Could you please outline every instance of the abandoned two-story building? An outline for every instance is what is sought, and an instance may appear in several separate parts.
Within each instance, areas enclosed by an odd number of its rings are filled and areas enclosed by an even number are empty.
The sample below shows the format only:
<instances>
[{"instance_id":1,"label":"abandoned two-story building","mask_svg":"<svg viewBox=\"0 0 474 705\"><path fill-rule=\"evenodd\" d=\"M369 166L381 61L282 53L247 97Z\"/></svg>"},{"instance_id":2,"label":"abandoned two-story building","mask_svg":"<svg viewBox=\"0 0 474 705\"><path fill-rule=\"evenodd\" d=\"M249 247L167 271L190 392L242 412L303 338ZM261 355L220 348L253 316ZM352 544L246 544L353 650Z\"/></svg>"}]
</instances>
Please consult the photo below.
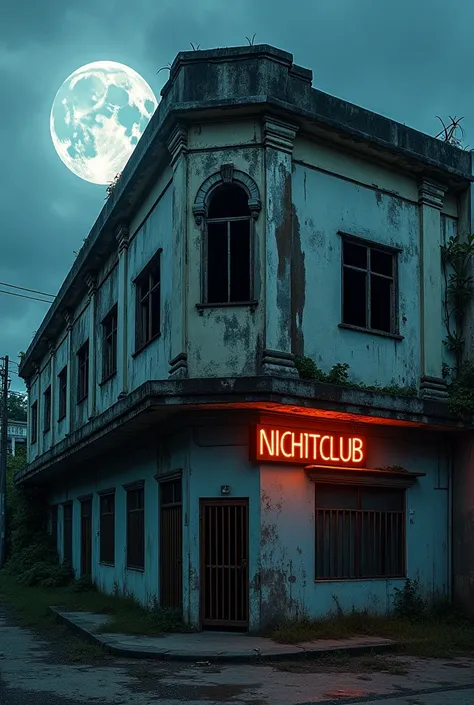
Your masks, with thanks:
<instances>
[{"instance_id":1,"label":"abandoned two-story building","mask_svg":"<svg viewBox=\"0 0 474 705\"><path fill-rule=\"evenodd\" d=\"M16 482L46 485L51 508L51 527L61 559L71 561L77 575L90 575L102 590L131 592L143 603L180 608L186 621L196 627L253 630L283 618L325 615L337 606L386 612L406 578L418 578L426 596L450 598L453 591L467 603L474 595L474 560L468 555L470 498L469 432L450 411L442 363L450 363L443 312L444 287L439 247L452 235L471 231L471 154L312 88L312 72L294 64L292 55L269 46L180 53L174 61L158 108L98 218L20 367L28 386L30 415L29 463ZM351 385L304 378L298 358L311 359L325 373L347 369Z\"/></svg>"}]
</instances>

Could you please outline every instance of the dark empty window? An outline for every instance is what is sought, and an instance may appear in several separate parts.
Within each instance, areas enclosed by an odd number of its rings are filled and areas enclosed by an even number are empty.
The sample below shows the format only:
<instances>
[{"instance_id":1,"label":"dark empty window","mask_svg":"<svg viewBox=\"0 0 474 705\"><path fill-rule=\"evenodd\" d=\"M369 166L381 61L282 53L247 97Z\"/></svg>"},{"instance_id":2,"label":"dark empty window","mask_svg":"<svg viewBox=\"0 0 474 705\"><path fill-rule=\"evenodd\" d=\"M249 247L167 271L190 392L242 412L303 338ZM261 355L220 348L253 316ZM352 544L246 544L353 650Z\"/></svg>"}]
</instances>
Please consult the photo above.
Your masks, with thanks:
<instances>
[{"instance_id":1,"label":"dark empty window","mask_svg":"<svg viewBox=\"0 0 474 705\"><path fill-rule=\"evenodd\" d=\"M38 405L36 401L31 405L31 442L32 444L36 443L37 439L38 429Z\"/></svg>"},{"instance_id":2,"label":"dark empty window","mask_svg":"<svg viewBox=\"0 0 474 705\"><path fill-rule=\"evenodd\" d=\"M397 328L395 304L396 300L396 253L391 250L364 245L357 241L343 240L343 323L365 329L389 333L397 333Z\"/></svg>"},{"instance_id":3,"label":"dark empty window","mask_svg":"<svg viewBox=\"0 0 474 705\"><path fill-rule=\"evenodd\" d=\"M57 548L58 526L58 506L54 504L51 508L51 535L53 542L55 548Z\"/></svg>"},{"instance_id":4,"label":"dark empty window","mask_svg":"<svg viewBox=\"0 0 474 705\"><path fill-rule=\"evenodd\" d=\"M67 408L67 366L61 370L58 376L58 421L62 420L66 416Z\"/></svg>"},{"instance_id":5,"label":"dark empty window","mask_svg":"<svg viewBox=\"0 0 474 705\"><path fill-rule=\"evenodd\" d=\"M83 401L88 395L89 369L89 341L86 341L79 350L77 354L78 375L77 390L77 402L79 403Z\"/></svg>"},{"instance_id":6,"label":"dark empty window","mask_svg":"<svg viewBox=\"0 0 474 705\"><path fill-rule=\"evenodd\" d=\"M117 369L117 307L116 304L104 319L102 323L103 340L102 363L102 380L104 381L113 375Z\"/></svg>"},{"instance_id":7,"label":"dark empty window","mask_svg":"<svg viewBox=\"0 0 474 705\"><path fill-rule=\"evenodd\" d=\"M205 274L205 291L206 303L229 303L248 302L251 298L251 267L252 263L251 252L251 218L247 195L241 187L234 185L223 185L217 189L210 203L207 216L207 232Z\"/></svg>"},{"instance_id":8,"label":"dark empty window","mask_svg":"<svg viewBox=\"0 0 474 705\"><path fill-rule=\"evenodd\" d=\"M341 485L317 485L316 490L316 510L315 575L316 579L396 578L405 576L405 490L390 488L354 487Z\"/></svg>"},{"instance_id":9,"label":"dark empty window","mask_svg":"<svg viewBox=\"0 0 474 705\"><path fill-rule=\"evenodd\" d=\"M138 350L159 335L161 323L161 295L160 250L143 272L135 279L136 291L136 349Z\"/></svg>"},{"instance_id":10,"label":"dark empty window","mask_svg":"<svg viewBox=\"0 0 474 705\"><path fill-rule=\"evenodd\" d=\"M72 564L73 527L73 503L63 504L63 561Z\"/></svg>"},{"instance_id":11,"label":"dark empty window","mask_svg":"<svg viewBox=\"0 0 474 705\"><path fill-rule=\"evenodd\" d=\"M144 529L144 488L141 487L127 489L127 562L126 564L128 568L144 569L144 546L145 542Z\"/></svg>"},{"instance_id":12,"label":"dark empty window","mask_svg":"<svg viewBox=\"0 0 474 705\"><path fill-rule=\"evenodd\" d=\"M115 561L115 497L114 493L109 493L100 496L100 562L113 565Z\"/></svg>"},{"instance_id":13,"label":"dark empty window","mask_svg":"<svg viewBox=\"0 0 474 705\"><path fill-rule=\"evenodd\" d=\"M46 432L50 430L51 422L51 386L48 386L44 393L43 398L43 430Z\"/></svg>"}]
</instances>

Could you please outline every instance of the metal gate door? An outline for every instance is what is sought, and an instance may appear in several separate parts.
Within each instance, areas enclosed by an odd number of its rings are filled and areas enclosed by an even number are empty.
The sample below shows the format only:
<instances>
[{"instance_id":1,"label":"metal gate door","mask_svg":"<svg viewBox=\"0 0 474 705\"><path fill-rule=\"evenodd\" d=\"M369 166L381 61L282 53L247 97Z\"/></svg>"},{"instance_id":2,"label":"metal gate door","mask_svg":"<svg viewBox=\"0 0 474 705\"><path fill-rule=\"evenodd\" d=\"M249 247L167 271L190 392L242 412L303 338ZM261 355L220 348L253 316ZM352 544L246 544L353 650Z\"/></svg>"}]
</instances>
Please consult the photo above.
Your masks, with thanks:
<instances>
[{"instance_id":1,"label":"metal gate door","mask_svg":"<svg viewBox=\"0 0 474 705\"><path fill-rule=\"evenodd\" d=\"M248 500L202 500L200 508L201 589L201 619L202 627L225 627L237 629L248 628Z\"/></svg>"},{"instance_id":2,"label":"metal gate door","mask_svg":"<svg viewBox=\"0 0 474 705\"><path fill-rule=\"evenodd\" d=\"M181 478L160 484L160 606L182 610L182 501Z\"/></svg>"},{"instance_id":3,"label":"metal gate door","mask_svg":"<svg viewBox=\"0 0 474 705\"><path fill-rule=\"evenodd\" d=\"M91 575L92 571L92 499L81 500L81 576Z\"/></svg>"}]
</instances>

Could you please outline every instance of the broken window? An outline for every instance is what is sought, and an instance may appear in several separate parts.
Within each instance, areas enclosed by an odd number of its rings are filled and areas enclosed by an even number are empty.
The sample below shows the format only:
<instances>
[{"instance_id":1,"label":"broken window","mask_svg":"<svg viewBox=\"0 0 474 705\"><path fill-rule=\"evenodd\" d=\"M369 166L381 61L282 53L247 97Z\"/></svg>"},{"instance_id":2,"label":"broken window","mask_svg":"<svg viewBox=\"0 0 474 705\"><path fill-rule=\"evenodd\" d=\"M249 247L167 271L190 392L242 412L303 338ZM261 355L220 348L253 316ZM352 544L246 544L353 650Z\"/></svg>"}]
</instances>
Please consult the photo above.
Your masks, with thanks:
<instances>
[{"instance_id":1,"label":"broken window","mask_svg":"<svg viewBox=\"0 0 474 705\"><path fill-rule=\"evenodd\" d=\"M48 386L44 393L43 398L43 404L44 402L43 411L43 428L44 432L50 431L51 421L51 386Z\"/></svg>"},{"instance_id":2,"label":"broken window","mask_svg":"<svg viewBox=\"0 0 474 705\"><path fill-rule=\"evenodd\" d=\"M89 369L89 341L86 341L81 347L77 353L78 369L77 403L82 402L88 395Z\"/></svg>"},{"instance_id":3,"label":"broken window","mask_svg":"<svg viewBox=\"0 0 474 705\"><path fill-rule=\"evenodd\" d=\"M208 210L205 273L205 295L206 303L220 304L246 302L250 301L252 293L251 280L251 268L252 264L251 249L251 216L246 192L239 186L226 184L219 187L213 195Z\"/></svg>"},{"instance_id":4,"label":"broken window","mask_svg":"<svg viewBox=\"0 0 474 705\"><path fill-rule=\"evenodd\" d=\"M38 424L38 405L36 401L31 405L31 444L35 444L37 440Z\"/></svg>"},{"instance_id":5,"label":"broken window","mask_svg":"<svg viewBox=\"0 0 474 705\"><path fill-rule=\"evenodd\" d=\"M396 334L397 330L396 311L396 254L393 250L366 245L356 240L344 239L342 244L343 250L343 324L349 325L368 330Z\"/></svg>"},{"instance_id":6,"label":"broken window","mask_svg":"<svg viewBox=\"0 0 474 705\"><path fill-rule=\"evenodd\" d=\"M102 322L103 340L102 363L102 381L105 381L115 373L117 369L117 305L115 305L107 315Z\"/></svg>"},{"instance_id":7,"label":"broken window","mask_svg":"<svg viewBox=\"0 0 474 705\"><path fill-rule=\"evenodd\" d=\"M321 485L316 485L316 506L315 527L316 531L315 554L315 577L320 580L386 578L401 578L405 576L405 490L396 488L362 487L338 485Z\"/></svg>"},{"instance_id":8,"label":"broken window","mask_svg":"<svg viewBox=\"0 0 474 705\"><path fill-rule=\"evenodd\" d=\"M160 334L161 320L161 283L160 250L147 266L135 280L136 290L136 352L150 342Z\"/></svg>"},{"instance_id":9,"label":"broken window","mask_svg":"<svg viewBox=\"0 0 474 705\"><path fill-rule=\"evenodd\" d=\"M67 408L67 365L61 371L58 376L58 421L60 421L66 416Z\"/></svg>"}]
</instances>

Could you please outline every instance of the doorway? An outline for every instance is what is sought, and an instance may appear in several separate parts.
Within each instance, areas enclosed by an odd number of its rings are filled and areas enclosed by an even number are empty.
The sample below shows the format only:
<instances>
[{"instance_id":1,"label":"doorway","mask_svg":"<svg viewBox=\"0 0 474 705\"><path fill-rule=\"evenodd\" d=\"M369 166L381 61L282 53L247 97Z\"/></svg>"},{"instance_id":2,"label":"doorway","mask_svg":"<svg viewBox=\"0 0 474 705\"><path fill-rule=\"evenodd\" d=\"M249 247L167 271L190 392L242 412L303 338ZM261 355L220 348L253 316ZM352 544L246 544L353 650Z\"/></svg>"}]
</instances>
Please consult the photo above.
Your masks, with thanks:
<instances>
[{"instance_id":1,"label":"doorway","mask_svg":"<svg viewBox=\"0 0 474 705\"><path fill-rule=\"evenodd\" d=\"M160 483L160 606L182 611L182 486L181 477Z\"/></svg>"},{"instance_id":2,"label":"doorway","mask_svg":"<svg viewBox=\"0 0 474 705\"><path fill-rule=\"evenodd\" d=\"M201 624L202 628L247 630L249 622L248 611L249 578L248 561L248 499L218 500L200 500L200 553L201 559L200 584Z\"/></svg>"},{"instance_id":3,"label":"doorway","mask_svg":"<svg viewBox=\"0 0 474 705\"><path fill-rule=\"evenodd\" d=\"M81 499L81 577L86 576L91 576L92 572L92 498L87 498Z\"/></svg>"}]
</instances>

